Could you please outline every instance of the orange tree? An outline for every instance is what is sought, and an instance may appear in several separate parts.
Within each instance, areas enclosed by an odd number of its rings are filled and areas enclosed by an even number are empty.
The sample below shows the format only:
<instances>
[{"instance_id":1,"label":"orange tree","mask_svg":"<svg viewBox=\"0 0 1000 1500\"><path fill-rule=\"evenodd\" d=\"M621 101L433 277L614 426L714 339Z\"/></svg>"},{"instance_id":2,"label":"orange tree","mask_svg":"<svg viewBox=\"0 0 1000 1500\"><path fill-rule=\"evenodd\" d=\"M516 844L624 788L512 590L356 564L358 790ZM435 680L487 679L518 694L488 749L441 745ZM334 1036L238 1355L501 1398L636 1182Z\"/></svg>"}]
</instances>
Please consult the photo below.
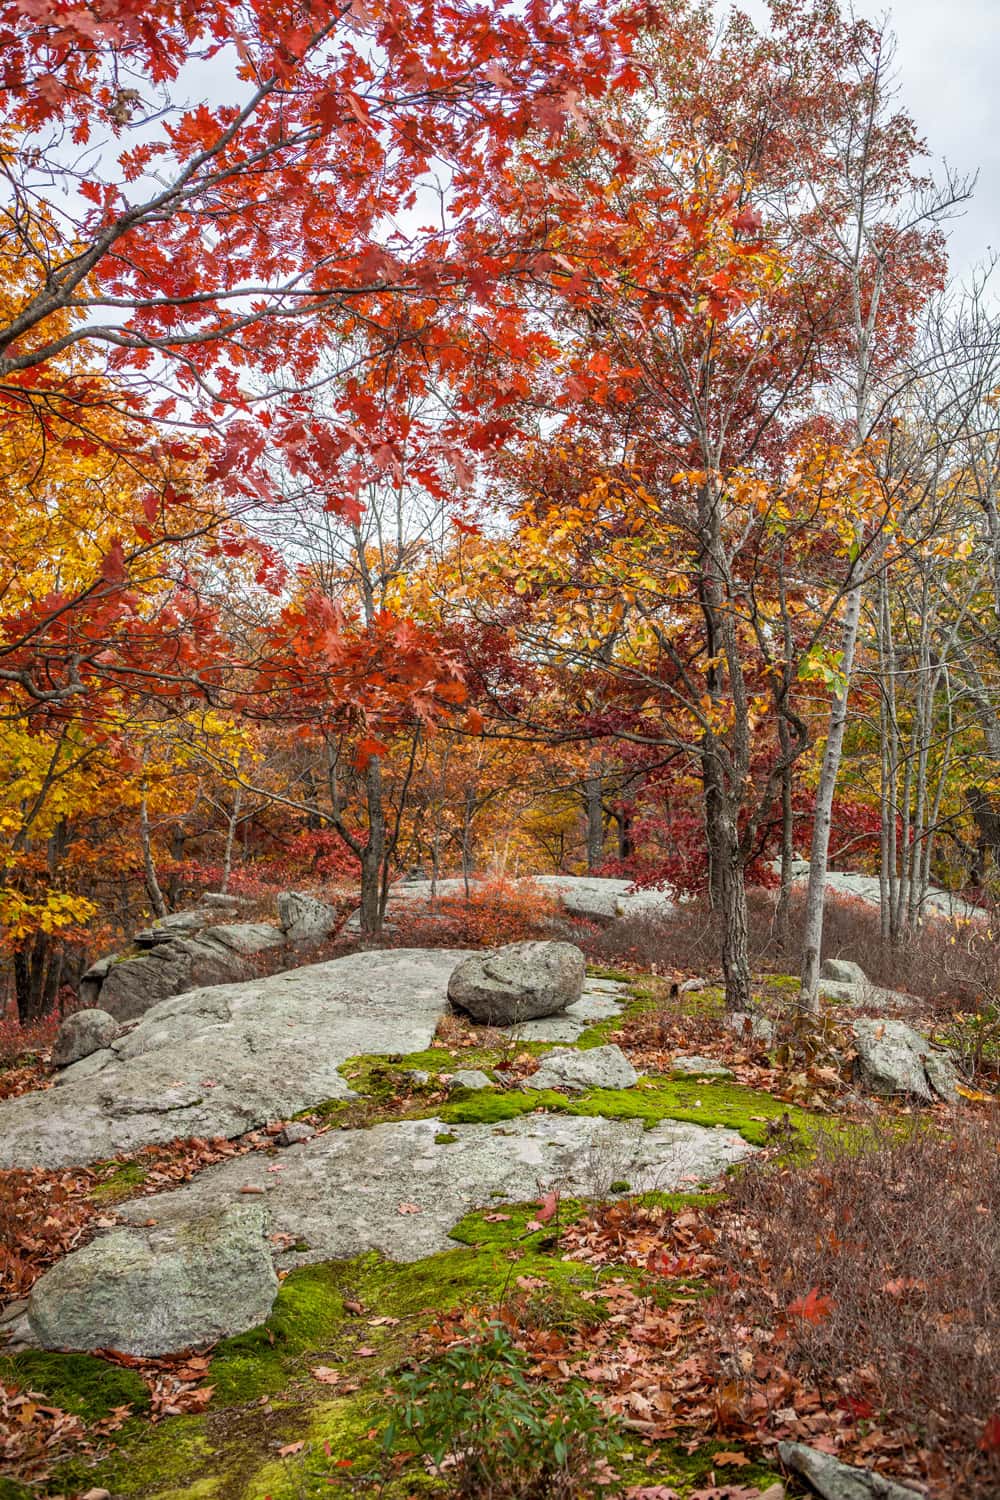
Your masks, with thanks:
<instances>
[{"instance_id":1,"label":"orange tree","mask_svg":"<svg viewBox=\"0 0 1000 1500\"><path fill-rule=\"evenodd\" d=\"M645 718L639 732L654 744L681 749L701 777L712 896L722 915L722 964L729 1007L750 1007L744 878L773 805L817 727L801 709L802 681L834 698L833 740L851 666L828 642L841 611L848 630L863 578L879 559L904 501L883 461L887 440L876 417L913 346L919 312L943 274L943 252L934 224L940 202L923 222L908 207L921 188L913 123L888 107L880 38L867 24L843 21L836 6L779 4L770 39L738 16L714 46L711 17L700 7L679 8L669 33L648 39L648 91L607 105L606 128L571 181L548 179L544 148L523 150L516 175L496 184L495 208L562 271L535 287L535 362L520 416L529 441L511 445L505 482L519 529L519 587L529 604L516 624L534 659L545 653L581 672L608 672L619 696L623 679ZM842 396L861 379L870 422L844 418ZM859 113L866 123L864 163L850 154ZM555 601L554 622L539 605L547 595ZM523 362L507 379L528 379ZM773 725L777 743L761 755Z\"/></svg>"}]
</instances>

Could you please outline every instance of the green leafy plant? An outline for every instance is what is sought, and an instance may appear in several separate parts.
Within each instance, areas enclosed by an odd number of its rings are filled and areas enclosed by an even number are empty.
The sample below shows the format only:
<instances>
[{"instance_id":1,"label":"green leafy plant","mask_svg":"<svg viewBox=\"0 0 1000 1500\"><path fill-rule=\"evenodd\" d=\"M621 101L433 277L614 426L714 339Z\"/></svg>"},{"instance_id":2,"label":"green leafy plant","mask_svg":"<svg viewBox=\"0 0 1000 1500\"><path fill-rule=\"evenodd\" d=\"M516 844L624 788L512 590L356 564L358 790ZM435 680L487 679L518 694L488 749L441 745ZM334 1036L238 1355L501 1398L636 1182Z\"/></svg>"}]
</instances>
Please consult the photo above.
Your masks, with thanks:
<instances>
[{"instance_id":1,"label":"green leafy plant","mask_svg":"<svg viewBox=\"0 0 1000 1500\"><path fill-rule=\"evenodd\" d=\"M943 1037L962 1070L971 1081L977 1078L1000 1078L1000 1004L985 1002L974 1011L958 1013L942 1030Z\"/></svg>"},{"instance_id":2,"label":"green leafy plant","mask_svg":"<svg viewBox=\"0 0 1000 1500\"><path fill-rule=\"evenodd\" d=\"M408 1454L420 1457L448 1485L448 1494L479 1500L582 1500L586 1497L621 1494L613 1466L622 1449L624 1436L580 1386L557 1389L530 1381L527 1356L517 1348L504 1324L491 1323L476 1342L457 1347L399 1378L395 1391L394 1407L382 1439L386 1457Z\"/></svg>"}]
</instances>

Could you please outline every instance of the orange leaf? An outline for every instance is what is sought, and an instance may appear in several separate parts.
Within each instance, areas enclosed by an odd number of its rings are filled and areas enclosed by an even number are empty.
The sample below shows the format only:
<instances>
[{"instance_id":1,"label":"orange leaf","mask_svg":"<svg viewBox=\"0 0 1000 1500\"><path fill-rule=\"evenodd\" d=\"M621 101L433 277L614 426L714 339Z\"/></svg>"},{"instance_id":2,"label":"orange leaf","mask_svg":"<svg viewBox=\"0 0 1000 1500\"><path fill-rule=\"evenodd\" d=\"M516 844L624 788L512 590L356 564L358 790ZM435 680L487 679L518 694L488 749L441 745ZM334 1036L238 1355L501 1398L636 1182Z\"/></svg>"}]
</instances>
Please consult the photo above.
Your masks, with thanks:
<instances>
[{"instance_id":1,"label":"orange leaf","mask_svg":"<svg viewBox=\"0 0 1000 1500\"><path fill-rule=\"evenodd\" d=\"M804 1298L798 1299L789 1304L788 1310L791 1314L800 1316L807 1321L817 1324L827 1320L831 1316L833 1309L833 1303L828 1297L820 1295L818 1288L812 1288Z\"/></svg>"}]
</instances>

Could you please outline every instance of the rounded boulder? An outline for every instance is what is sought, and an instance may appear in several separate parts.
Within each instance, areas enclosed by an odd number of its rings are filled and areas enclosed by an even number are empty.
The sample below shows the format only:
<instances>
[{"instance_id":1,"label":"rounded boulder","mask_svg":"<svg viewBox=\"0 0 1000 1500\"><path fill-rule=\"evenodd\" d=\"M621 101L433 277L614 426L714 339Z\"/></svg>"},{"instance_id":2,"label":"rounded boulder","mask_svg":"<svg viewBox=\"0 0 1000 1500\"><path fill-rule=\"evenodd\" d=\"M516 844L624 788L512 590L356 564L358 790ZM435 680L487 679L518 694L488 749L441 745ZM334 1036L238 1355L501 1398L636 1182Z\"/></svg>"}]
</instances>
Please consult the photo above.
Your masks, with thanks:
<instances>
[{"instance_id":1,"label":"rounded boulder","mask_svg":"<svg viewBox=\"0 0 1000 1500\"><path fill-rule=\"evenodd\" d=\"M117 1035L120 1023L104 1009L88 1008L71 1013L63 1022L58 1031L52 1050L52 1061L54 1066L63 1068L109 1046Z\"/></svg>"},{"instance_id":2,"label":"rounded boulder","mask_svg":"<svg viewBox=\"0 0 1000 1500\"><path fill-rule=\"evenodd\" d=\"M509 945L465 959L452 973L447 990L450 1003L480 1024L496 1026L516 1025L525 1021L554 1014L580 999L585 977L585 960L582 952L573 944L555 941L528 941Z\"/></svg>"}]
</instances>

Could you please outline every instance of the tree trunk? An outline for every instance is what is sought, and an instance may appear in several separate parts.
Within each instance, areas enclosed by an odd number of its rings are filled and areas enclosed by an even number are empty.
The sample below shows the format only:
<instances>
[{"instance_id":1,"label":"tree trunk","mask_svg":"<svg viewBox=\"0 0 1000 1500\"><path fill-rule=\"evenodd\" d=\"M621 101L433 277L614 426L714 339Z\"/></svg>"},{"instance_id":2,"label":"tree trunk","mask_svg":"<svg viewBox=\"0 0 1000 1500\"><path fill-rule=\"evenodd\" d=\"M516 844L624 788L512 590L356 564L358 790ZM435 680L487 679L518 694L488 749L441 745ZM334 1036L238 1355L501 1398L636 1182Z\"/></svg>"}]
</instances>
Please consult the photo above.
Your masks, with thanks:
<instances>
[{"instance_id":1,"label":"tree trunk","mask_svg":"<svg viewBox=\"0 0 1000 1500\"><path fill-rule=\"evenodd\" d=\"M794 857L794 817L792 797L792 767L790 761L783 766L781 777L782 830L780 864L780 883L776 911L776 936L782 952L787 952L790 946L790 908L792 884L792 868ZM787 723L782 718L779 722L779 738L782 756L786 758L790 756L790 737Z\"/></svg>"},{"instance_id":2,"label":"tree trunk","mask_svg":"<svg viewBox=\"0 0 1000 1500\"><path fill-rule=\"evenodd\" d=\"M152 850L148 812L147 794L144 788L140 802L140 835L144 872L145 886L156 916L162 919L167 913L167 906L158 881Z\"/></svg>"},{"instance_id":3,"label":"tree trunk","mask_svg":"<svg viewBox=\"0 0 1000 1500\"><path fill-rule=\"evenodd\" d=\"M381 934L383 926L386 884L384 877L386 830L382 793L382 776L379 756L371 756L365 771L365 782L368 822L368 841L361 853L361 931L365 936L376 937Z\"/></svg>"},{"instance_id":4,"label":"tree trunk","mask_svg":"<svg viewBox=\"0 0 1000 1500\"><path fill-rule=\"evenodd\" d=\"M236 834L242 802L242 785L237 783L234 794L233 808L229 817L224 853L222 876L220 884L220 893L227 893L232 870L233 856Z\"/></svg>"},{"instance_id":5,"label":"tree trunk","mask_svg":"<svg viewBox=\"0 0 1000 1500\"><path fill-rule=\"evenodd\" d=\"M600 866L603 860L604 829L603 818L603 782L600 773L587 777L583 784L586 826L586 849L588 874L593 874Z\"/></svg>"},{"instance_id":6,"label":"tree trunk","mask_svg":"<svg viewBox=\"0 0 1000 1500\"><path fill-rule=\"evenodd\" d=\"M826 879L832 816L832 806L839 770L849 702L851 677L861 615L862 585L860 581L849 590L843 628L841 667L844 687L835 697L816 797L804 926L800 997L800 1007L814 1014L819 1014L819 975L822 944Z\"/></svg>"},{"instance_id":7,"label":"tree trunk","mask_svg":"<svg viewBox=\"0 0 1000 1500\"><path fill-rule=\"evenodd\" d=\"M709 834L713 865L713 883L717 891L717 906L722 922L722 959L726 1010L730 1012L749 1012L752 1008L752 991L748 944L748 924L744 864L739 845L736 817L726 805L721 787L717 787L718 795L712 802L712 823Z\"/></svg>"}]
</instances>

